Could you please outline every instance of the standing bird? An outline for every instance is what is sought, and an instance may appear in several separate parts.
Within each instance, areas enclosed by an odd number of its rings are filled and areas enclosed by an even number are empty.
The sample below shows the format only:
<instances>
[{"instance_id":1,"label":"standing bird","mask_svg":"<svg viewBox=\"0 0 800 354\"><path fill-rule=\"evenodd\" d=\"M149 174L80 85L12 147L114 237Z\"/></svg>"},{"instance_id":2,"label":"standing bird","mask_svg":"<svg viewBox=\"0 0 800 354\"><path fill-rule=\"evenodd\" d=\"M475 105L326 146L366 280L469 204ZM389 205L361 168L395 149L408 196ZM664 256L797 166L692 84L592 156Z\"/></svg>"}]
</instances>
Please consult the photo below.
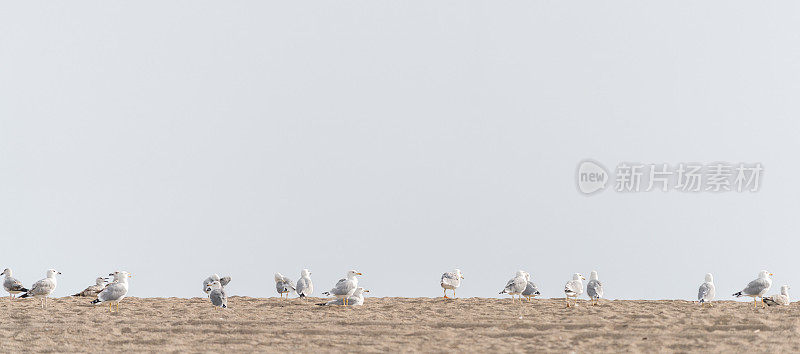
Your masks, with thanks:
<instances>
[{"instance_id":1,"label":"standing bird","mask_svg":"<svg viewBox=\"0 0 800 354\"><path fill-rule=\"evenodd\" d=\"M291 291L295 291L295 287L293 283L289 278L284 276L280 273L275 273L274 278L276 285L276 290L283 299L283 294L287 294L286 295L287 300Z\"/></svg>"},{"instance_id":2,"label":"standing bird","mask_svg":"<svg viewBox=\"0 0 800 354\"><path fill-rule=\"evenodd\" d=\"M298 295L302 298L304 297L311 296L313 292L313 284L310 277L311 272L307 269L303 269L299 278L296 284L295 290Z\"/></svg>"},{"instance_id":3,"label":"standing bird","mask_svg":"<svg viewBox=\"0 0 800 354\"><path fill-rule=\"evenodd\" d=\"M598 274L596 270L592 270L590 274L590 279L587 285L587 294L590 298L592 306L599 304L599 299L603 297L604 292L602 283L598 279Z\"/></svg>"},{"instance_id":4,"label":"standing bird","mask_svg":"<svg viewBox=\"0 0 800 354\"><path fill-rule=\"evenodd\" d=\"M9 294L10 299L14 298L16 294L23 293L29 290L23 286L22 282L13 277L12 276L12 269L6 268L0 275L5 275L3 285L5 289Z\"/></svg>"},{"instance_id":5,"label":"standing bird","mask_svg":"<svg viewBox=\"0 0 800 354\"><path fill-rule=\"evenodd\" d=\"M109 312L118 312L120 301L126 297L129 287L128 280L131 276L127 271L116 271L108 275L113 276L114 281L98 294L97 299L93 300L90 304L109 303ZM111 308L115 308L115 310Z\"/></svg>"},{"instance_id":6,"label":"standing bird","mask_svg":"<svg viewBox=\"0 0 800 354\"><path fill-rule=\"evenodd\" d=\"M221 286L224 288L231 281L231 277L229 276L224 277L220 278L221 277L217 274L213 274L207 278L203 281L203 291L207 294L210 292L206 290L209 284L214 281L219 281Z\"/></svg>"},{"instance_id":7,"label":"standing bird","mask_svg":"<svg viewBox=\"0 0 800 354\"><path fill-rule=\"evenodd\" d=\"M582 275L578 273L573 273L573 279L567 282L565 285L564 291L566 295L565 300L567 308L571 306L569 301L569 297L576 298L583 293L583 285L582 280L586 280Z\"/></svg>"},{"instance_id":8,"label":"standing bird","mask_svg":"<svg viewBox=\"0 0 800 354\"><path fill-rule=\"evenodd\" d=\"M453 298L456 298L455 289L459 287L461 283L461 279L465 279L464 278L460 270L461 269L455 269L454 272L447 272L442 275L440 283L441 287L443 288L444 298L448 298L446 295L446 290L453 290Z\"/></svg>"},{"instance_id":9,"label":"standing bird","mask_svg":"<svg viewBox=\"0 0 800 354\"><path fill-rule=\"evenodd\" d=\"M61 273L53 269L47 271L45 279L40 280L33 284L33 286L27 292L20 296L20 298L35 297L40 298L42 308L45 308L47 304L47 298L56 288L57 284L56 275L60 275Z\"/></svg>"},{"instance_id":10,"label":"standing bird","mask_svg":"<svg viewBox=\"0 0 800 354\"><path fill-rule=\"evenodd\" d=\"M508 294L512 296L512 303L515 300L514 295L520 295L525 289L527 285L526 272L522 270L517 270L515 277L508 281L505 287L499 294ZM521 295L520 298L521 301Z\"/></svg>"},{"instance_id":11,"label":"standing bird","mask_svg":"<svg viewBox=\"0 0 800 354\"><path fill-rule=\"evenodd\" d=\"M354 293L358 287L358 279L355 277L363 274L353 270L351 270L346 273L346 278L339 280L336 284L331 290L327 292L323 292L323 294L328 296L333 295L340 299L343 299L343 304L347 305L349 301L349 297L353 296Z\"/></svg>"},{"instance_id":12,"label":"standing bird","mask_svg":"<svg viewBox=\"0 0 800 354\"><path fill-rule=\"evenodd\" d=\"M344 299L337 299L329 301L325 303L321 303L316 305L325 306L331 306L335 305L340 306L359 306L363 305L364 301L364 293L370 291L363 288L364 287L359 287L354 291L353 295L347 298L347 303L344 302Z\"/></svg>"},{"instance_id":13,"label":"standing bird","mask_svg":"<svg viewBox=\"0 0 800 354\"><path fill-rule=\"evenodd\" d=\"M205 291L209 293L209 298L211 302L215 307L215 309L222 308L227 308L227 295L222 286L220 281L213 281L206 287Z\"/></svg>"},{"instance_id":14,"label":"standing bird","mask_svg":"<svg viewBox=\"0 0 800 354\"><path fill-rule=\"evenodd\" d=\"M732 295L737 297L746 296L753 297L754 301L754 308L757 307L757 298L763 298L763 296L769 289L771 287L772 281L769 277L774 275L763 269L759 274L758 279L752 281L742 290ZM762 307L766 307L765 306L762 302Z\"/></svg>"},{"instance_id":15,"label":"standing bird","mask_svg":"<svg viewBox=\"0 0 800 354\"><path fill-rule=\"evenodd\" d=\"M71 296L80 297L95 297L105 288L106 284L106 279L102 277L98 277L96 280L96 284L88 287L82 291Z\"/></svg>"},{"instance_id":16,"label":"standing bird","mask_svg":"<svg viewBox=\"0 0 800 354\"><path fill-rule=\"evenodd\" d=\"M715 297L715 286L713 282L713 277L711 273L707 273L705 276L705 282L700 285L698 293L698 299L701 306L704 306L707 302L709 306L714 306L710 303Z\"/></svg>"},{"instance_id":17,"label":"standing bird","mask_svg":"<svg viewBox=\"0 0 800 354\"><path fill-rule=\"evenodd\" d=\"M788 305L790 302L789 293L788 295L789 286L784 284L781 288L781 294L778 294L762 298L762 302L768 306L775 306Z\"/></svg>"},{"instance_id":18,"label":"standing bird","mask_svg":"<svg viewBox=\"0 0 800 354\"><path fill-rule=\"evenodd\" d=\"M537 286L537 285L530 281L531 277L529 273L525 272L526 283L526 287L525 289L521 294L521 295L526 297L530 303L530 299L535 296L540 295L540 292Z\"/></svg>"}]
</instances>

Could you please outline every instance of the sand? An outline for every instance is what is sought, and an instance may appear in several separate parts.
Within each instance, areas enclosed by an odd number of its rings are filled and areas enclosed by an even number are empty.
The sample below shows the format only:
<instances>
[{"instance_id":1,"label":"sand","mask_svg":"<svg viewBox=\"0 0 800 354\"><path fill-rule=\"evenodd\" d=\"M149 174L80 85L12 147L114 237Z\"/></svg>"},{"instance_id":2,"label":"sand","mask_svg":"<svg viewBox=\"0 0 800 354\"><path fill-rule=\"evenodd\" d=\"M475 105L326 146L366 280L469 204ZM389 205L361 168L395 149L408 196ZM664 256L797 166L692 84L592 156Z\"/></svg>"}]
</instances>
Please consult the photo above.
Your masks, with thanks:
<instances>
[{"instance_id":1,"label":"sand","mask_svg":"<svg viewBox=\"0 0 800 354\"><path fill-rule=\"evenodd\" d=\"M797 305L754 310L751 302L716 302L714 308L701 308L695 303L683 301L605 301L594 307L580 301L577 307L566 309L562 301L555 299L537 299L530 303L511 303L509 299L368 298L361 308L324 307L314 306L322 299L294 299L231 297L228 310L214 310L206 298L127 298L123 302L119 313L108 313L107 307L89 305L86 298L67 298L51 299L49 309L38 309L38 301L0 299L0 352L24 350L68 352L85 351L285 351L289 350L340 351L555 351L603 352L618 351L800 351L800 312Z\"/></svg>"}]
</instances>

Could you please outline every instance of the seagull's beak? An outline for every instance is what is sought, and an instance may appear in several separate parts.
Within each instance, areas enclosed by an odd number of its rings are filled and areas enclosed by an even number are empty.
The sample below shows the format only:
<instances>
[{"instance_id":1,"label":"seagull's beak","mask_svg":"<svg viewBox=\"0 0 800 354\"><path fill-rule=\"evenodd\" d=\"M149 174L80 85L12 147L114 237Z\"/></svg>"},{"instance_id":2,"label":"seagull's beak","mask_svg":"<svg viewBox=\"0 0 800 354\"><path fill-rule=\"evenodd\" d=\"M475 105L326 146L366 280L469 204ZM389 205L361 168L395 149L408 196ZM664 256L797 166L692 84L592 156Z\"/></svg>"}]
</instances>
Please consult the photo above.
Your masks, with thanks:
<instances>
[{"instance_id":1,"label":"seagull's beak","mask_svg":"<svg viewBox=\"0 0 800 354\"><path fill-rule=\"evenodd\" d=\"M582 281L583 280L585 280L587 279L583 276L581 276Z\"/></svg>"},{"instance_id":2,"label":"seagull's beak","mask_svg":"<svg viewBox=\"0 0 800 354\"><path fill-rule=\"evenodd\" d=\"M114 274L112 273L107 274L110 276L114 276Z\"/></svg>"},{"instance_id":3,"label":"seagull's beak","mask_svg":"<svg viewBox=\"0 0 800 354\"><path fill-rule=\"evenodd\" d=\"M361 273L355 273L358 275L364 275Z\"/></svg>"},{"instance_id":4,"label":"seagull's beak","mask_svg":"<svg viewBox=\"0 0 800 354\"><path fill-rule=\"evenodd\" d=\"M132 278L133 275L132 274L128 274L128 277L131 278Z\"/></svg>"},{"instance_id":5,"label":"seagull's beak","mask_svg":"<svg viewBox=\"0 0 800 354\"><path fill-rule=\"evenodd\" d=\"M773 273L769 273L770 276L773 276ZM59 272L59 274L60 274L60 273Z\"/></svg>"},{"instance_id":6,"label":"seagull's beak","mask_svg":"<svg viewBox=\"0 0 800 354\"><path fill-rule=\"evenodd\" d=\"M459 277L462 279L464 279L464 276L462 275Z\"/></svg>"},{"instance_id":7,"label":"seagull's beak","mask_svg":"<svg viewBox=\"0 0 800 354\"><path fill-rule=\"evenodd\" d=\"M368 290L364 290L364 292L371 292Z\"/></svg>"}]
</instances>

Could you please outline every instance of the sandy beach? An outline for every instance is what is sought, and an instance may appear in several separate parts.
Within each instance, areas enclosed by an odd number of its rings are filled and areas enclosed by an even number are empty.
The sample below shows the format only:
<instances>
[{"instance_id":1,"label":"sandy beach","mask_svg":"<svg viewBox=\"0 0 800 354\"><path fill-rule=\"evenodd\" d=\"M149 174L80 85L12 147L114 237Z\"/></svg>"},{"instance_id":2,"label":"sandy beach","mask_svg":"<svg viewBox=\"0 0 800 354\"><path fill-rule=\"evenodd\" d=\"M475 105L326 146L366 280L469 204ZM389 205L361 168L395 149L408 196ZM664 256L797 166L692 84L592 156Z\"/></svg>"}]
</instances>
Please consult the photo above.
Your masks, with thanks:
<instances>
[{"instance_id":1,"label":"sandy beach","mask_svg":"<svg viewBox=\"0 0 800 354\"><path fill-rule=\"evenodd\" d=\"M119 313L108 313L108 307L91 306L86 298L67 298L51 299L49 309L41 310L36 300L0 300L0 352L25 350L66 352L87 351L285 351L289 350L340 351L575 351L601 352L622 351L800 351L800 312L795 304L781 308L753 309L752 303L727 301L715 303L714 308L699 308L696 303L675 300L653 301L605 301L594 307L580 301L577 307L566 309L561 299L538 299L528 303L511 303L510 299L367 298L364 307L347 308L314 306L323 299L292 299L231 297L228 310L215 310L205 298L129 298L124 300Z\"/></svg>"}]
</instances>

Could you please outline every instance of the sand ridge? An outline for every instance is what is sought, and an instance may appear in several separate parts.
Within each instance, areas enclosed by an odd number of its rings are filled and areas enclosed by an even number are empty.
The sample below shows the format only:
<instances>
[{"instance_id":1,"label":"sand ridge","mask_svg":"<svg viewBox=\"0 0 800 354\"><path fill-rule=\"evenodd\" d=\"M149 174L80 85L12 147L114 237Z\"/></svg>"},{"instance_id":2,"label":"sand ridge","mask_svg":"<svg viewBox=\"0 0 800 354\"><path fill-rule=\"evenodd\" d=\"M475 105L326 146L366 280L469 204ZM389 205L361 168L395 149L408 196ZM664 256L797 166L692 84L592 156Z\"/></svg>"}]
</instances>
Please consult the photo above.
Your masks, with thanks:
<instances>
[{"instance_id":1,"label":"sand ridge","mask_svg":"<svg viewBox=\"0 0 800 354\"><path fill-rule=\"evenodd\" d=\"M800 351L800 310L797 305L754 310L751 302L720 301L712 308L701 308L695 303L681 300L641 301L628 300L602 301L599 306L589 306L588 301L578 300L578 306L566 309L561 299L536 299L531 302L512 303L510 299L469 298L449 300L438 298L367 298L363 307L348 308L314 306L325 300L320 298L300 299L257 298L232 296L227 310L215 310L207 298L125 298L118 313L109 313L106 306L92 306L89 299L68 297L51 299L49 309L40 309L37 301L0 299L0 352L25 350L67 352L86 351L282 351L291 350L356 351L376 352L381 351L584 351L595 352L628 351Z\"/></svg>"}]
</instances>

